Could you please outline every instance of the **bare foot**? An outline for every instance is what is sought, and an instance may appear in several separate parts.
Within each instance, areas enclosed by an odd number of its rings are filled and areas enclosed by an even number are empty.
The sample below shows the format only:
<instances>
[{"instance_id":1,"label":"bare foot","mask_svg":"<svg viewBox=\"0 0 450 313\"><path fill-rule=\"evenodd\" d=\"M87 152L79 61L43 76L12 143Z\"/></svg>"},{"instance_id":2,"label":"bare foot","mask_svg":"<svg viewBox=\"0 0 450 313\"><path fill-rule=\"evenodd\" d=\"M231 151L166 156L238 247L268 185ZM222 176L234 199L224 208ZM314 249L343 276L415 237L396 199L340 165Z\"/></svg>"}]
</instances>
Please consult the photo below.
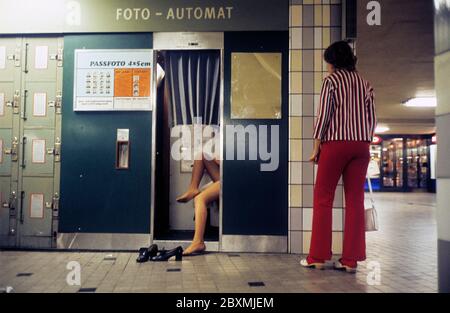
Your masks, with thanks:
<instances>
[{"instance_id":1,"label":"bare foot","mask_svg":"<svg viewBox=\"0 0 450 313\"><path fill-rule=\"evenodd\" d=\"M179 202L183 203L187 202L191 200L200 193L200 190L196 189L190 189L180 196L176 198L176 201Z\"/></svg>"},{"instance_id":2,"label":"bare foot","mask_svg":"<svg viewBox=\"0 0 450 313\"><path fill-rule=\"evenodd\" d=\"M205 251L206 247L204 243L202 242L200 243L193 243L183 251L183 255L186 256L191 255L195 253L200 253L204 251Z\"/></svg>"}]
</instances>

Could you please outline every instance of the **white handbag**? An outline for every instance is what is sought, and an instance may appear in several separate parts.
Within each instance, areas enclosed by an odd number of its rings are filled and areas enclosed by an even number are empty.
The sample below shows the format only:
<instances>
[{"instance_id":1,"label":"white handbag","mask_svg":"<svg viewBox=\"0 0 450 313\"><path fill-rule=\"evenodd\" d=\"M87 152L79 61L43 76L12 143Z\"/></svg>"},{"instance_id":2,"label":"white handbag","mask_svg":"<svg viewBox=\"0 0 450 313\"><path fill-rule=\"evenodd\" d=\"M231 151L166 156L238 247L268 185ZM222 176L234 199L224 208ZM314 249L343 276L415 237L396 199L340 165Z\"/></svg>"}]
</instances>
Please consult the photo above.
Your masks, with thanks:
<instances>
[{"instance_id":1,"label":"white handbag","mask_svg":"<svg viewBox=\"0 0 450 313\"><path fill-rule=\"evenodd\" d=\"M369 192L371 204L371 208L369 208L365 209L365 229L367 232L376 231L379 229L377 212L375 208L375 203L373 197L373 192L370 177L371 176L367 175L368 186L369 188Z\"/></svg>"},{"instance_id":2,"label":"white handbag","mask_svg":"<svg viewBox=\"0 0 450 313\"><path fill-rule=\"evenodd\" d=\"M372 159L369 163L368 167L367 174L369 178L374 178L379 177L380 173L380 166L377 161L373 160Z\"/></svg>"}]
</instances>

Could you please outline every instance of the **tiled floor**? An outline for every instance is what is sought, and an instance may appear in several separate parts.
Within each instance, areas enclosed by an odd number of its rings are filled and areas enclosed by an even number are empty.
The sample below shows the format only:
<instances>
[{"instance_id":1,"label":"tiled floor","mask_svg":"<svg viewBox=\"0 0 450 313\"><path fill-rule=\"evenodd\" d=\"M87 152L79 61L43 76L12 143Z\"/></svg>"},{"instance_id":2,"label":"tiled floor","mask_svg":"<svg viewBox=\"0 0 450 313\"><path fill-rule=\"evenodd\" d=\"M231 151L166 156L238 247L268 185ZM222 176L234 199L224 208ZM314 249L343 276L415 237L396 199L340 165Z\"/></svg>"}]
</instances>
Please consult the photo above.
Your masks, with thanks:
<instances>
[{"instance_id":1,"label":"tiled floor","mask_svg":"<svg viewBox=\"0 0 450 313\"><path fill-rule=\"evenodd\" d=\"M65 282L69 271L66 267L69 261L77 261L81 266L81 288L95 288L96 292L436 292L437 277L436 268L436 224L434 218L435 196L428 194L376 194L376 199L380 219L381 231L367 234L368 259L360 264L358 273L353 275L331 270L319 271L299 268L299 255L270 254L239 254L213 253L201 256L186 258L181 262L149 263L139 264L135 262L136 253L113 253L112 258L106 253L32 252L22 252L6 251L0 252L0 289L11 285L16 292L78 292L80 286L70 286ZM371 285L366 282L380 277L379 285ZM251 287L248 282L263 282L264 286ZM376 265L372 269L367 265ZM173 271L166 271L169 269L180 269Z\"/></svg>"}]
</instances>

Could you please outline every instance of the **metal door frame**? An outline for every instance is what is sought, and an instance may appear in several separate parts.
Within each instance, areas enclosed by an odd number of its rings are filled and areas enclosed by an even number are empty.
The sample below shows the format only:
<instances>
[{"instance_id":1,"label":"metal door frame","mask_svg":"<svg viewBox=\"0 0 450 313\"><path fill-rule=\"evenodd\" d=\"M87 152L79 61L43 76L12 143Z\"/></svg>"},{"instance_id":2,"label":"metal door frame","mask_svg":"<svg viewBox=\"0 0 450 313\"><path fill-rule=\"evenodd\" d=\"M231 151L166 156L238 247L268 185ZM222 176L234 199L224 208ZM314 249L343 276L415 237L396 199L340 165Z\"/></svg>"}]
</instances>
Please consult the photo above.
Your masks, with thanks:
<instances>
[{"instance_id":1,"label":"metal door frame","mask_svg":"<svg viewBox=\"0 0 450 313\"><path fill-rule=\"evenodd\" d=\"M220 145L221 149L220 154L220 185L219 208L219 237L218 242L204 242L208 250L213 251L221 251L222 236L223 228L222 222L223 216L223 198L222 194L223 178L223 169L222 162L224 154L223 143L224 134L223 130L224 86L224 32L153 32L153 71L152 75L156 78L156 61L157 51L164 50L220 50L220 95L219 99ZM152 164L151 183L150 242L155 243L164 244L165 248L171 248L181 244L184 245L191 241L163 240L154 239L155 189L156 145L156 118L157 114L156 99L157 84L155 79L152 79L152 90L153 94L152 99L153 103L152 114L152 154L151 159ZM193 37L200 40L196 42L188 41Z\"/></svg>"}]
</instances>

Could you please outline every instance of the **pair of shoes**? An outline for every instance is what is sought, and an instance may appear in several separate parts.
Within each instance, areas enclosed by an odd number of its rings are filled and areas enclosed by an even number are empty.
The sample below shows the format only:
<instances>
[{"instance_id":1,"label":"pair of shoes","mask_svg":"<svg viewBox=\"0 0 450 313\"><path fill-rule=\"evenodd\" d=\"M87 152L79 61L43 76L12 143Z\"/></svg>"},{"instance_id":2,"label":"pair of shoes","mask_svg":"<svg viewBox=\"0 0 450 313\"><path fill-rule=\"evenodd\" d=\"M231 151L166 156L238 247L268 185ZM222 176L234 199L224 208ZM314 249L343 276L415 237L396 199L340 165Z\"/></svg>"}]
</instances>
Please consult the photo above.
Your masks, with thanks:
<instances>
[{"instance_id":1,"label":"pair of shoes","mask_svg":"<svg viewBox=\"0 0 450 313\"><path fill-rule=\"evenodd\" d=\"M163 250L157 255L152 257L151 260L154 261L158 262L159 261L168 261L171 257L175 256L175 260L178 261L182 261L183 249L181 246L179 246L171 250L165 251L167 250Z\"/></svg>"},{"instance_id":2,"label":"pair of shoes","mask_svg":"<svg viewBox=\"0 0 450 313\"><path fill-rule=\"evenodd\" d=\"M141 263L149 261L151 259L157 255L158 249L157 245L155 244L153 244L148 247L149 248L144 247L139 249L139 254L136 260L136 262Z\"/></svg>"},{"instance_id":3,"label":"pair of shoes","mask_svg":"<svg viewBox=\"0 0 450 313\"><path fill-rule=\"evenodd\" d=\"M348 262L344 261L341 259L337 260L339 261L334 262L334 269L336 270L345 271L348 273L356 273L357 265L355 261L354 264L347 264L350 263L354 263L352 262Z\"/></svg>"},{"instance_id":4,"label":"pair of shoes","mask_svg":"<svg viewBox=\"0 0 450 313\"><path fill-rule=\"evenodd\" d=\"M321 260L316 260L308 256L306 259L302 259L300 262L300 265L306 268L311 268L323 270L325 269L325 262Z\"/></svg>"}]
</instances>

